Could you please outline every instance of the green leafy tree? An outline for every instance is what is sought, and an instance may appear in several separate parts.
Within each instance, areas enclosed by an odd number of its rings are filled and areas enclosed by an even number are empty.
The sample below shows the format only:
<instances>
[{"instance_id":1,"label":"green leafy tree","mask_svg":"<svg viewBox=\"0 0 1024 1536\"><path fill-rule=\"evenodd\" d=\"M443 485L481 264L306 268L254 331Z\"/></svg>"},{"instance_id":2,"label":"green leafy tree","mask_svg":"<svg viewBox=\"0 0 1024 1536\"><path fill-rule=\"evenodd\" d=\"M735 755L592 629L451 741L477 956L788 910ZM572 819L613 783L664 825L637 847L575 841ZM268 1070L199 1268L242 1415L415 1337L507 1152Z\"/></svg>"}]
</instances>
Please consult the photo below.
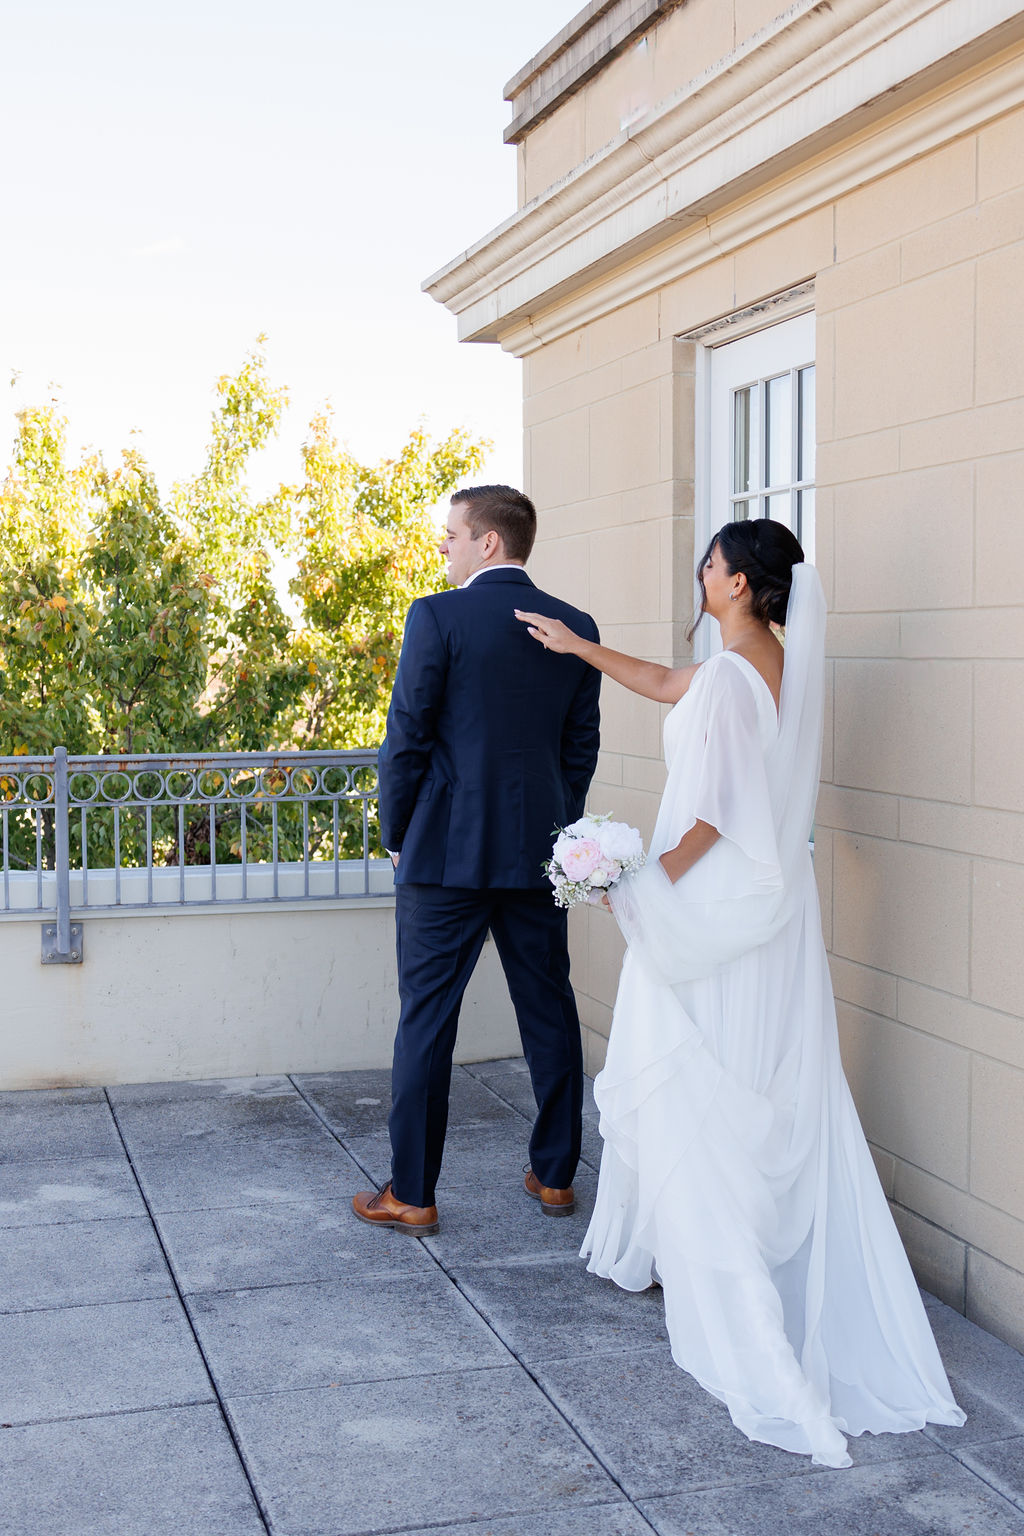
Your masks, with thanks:
<instances>
[{"instance_id":1,"label":"green leafy tree","mask_svg":"<svg viewBox=\"0 0 1024 1536\"><path fill-rule=\"evenodd\" d=\"M299 706L289 713L290 738L297 746L373 746L381 740L407 612L412 600L438 588L438 529L426 510L482 466L485 447L456 430L435 447L421 430L413 433L397 458L373 467L360 466L337 441L327 414L314 420L304 454L306 479L298 494L302 554L290 591L300 604L305 622L295 641L295 654L304 664L306 680Z\"/></svg>"},{"instance_id":2,"label":"green leafy tree","mask_svg":"<svg viewBox=\"0 0 1024 1536\"><path fill-rule=\"evenodd\" d=\"M210 644L207 632L213 579L201 569L201 553L160 505L157 487L139 454L125 453L123 466L110 474L97 461L92 483L96 508L95 520L81 555L79 574L85 592L84 613L88 627L82 682L88 688L101 753L165 750L168 742L188 735L206 685Z\"/></svg>"},{"instance_id":3,"label":"green leafy tree","mask_svg":"<svg viewBox=\"0 0 1024 1536\"><path fill-rule=\"evenodd\" d=\"M272 577L282 554L294 551L296 540L295 492L284 484L269 498L254 501L246 480L253 459L277 432L287 403L287 391L269 383L263 354L259 350L247 358L237 375L223 375L216 385L221 404L213 417L207 459L198 477L174 487L174 513L197 547L201 567L211 581L208 630L208 672L202 705L178 734L176 746L210 751L261 750L282 745L281 715L296 701L303 683L302 662L296 655L292 622L284 612Z\"/></svg>"},{"instance_id":4,"label":"green leafy tree","mask_svg":"<svg viewBox=\"0 0 1024 1536\"><path fill-rule=\"evenodd\" d=\"M440 575L433 505L482 466L486 446L457 430L435 445L418 429L394 459L363 466L336 440L329 412L311 422L300 481L257 499L248 486L253 459L278 430L288 395L269 381L263 352L257 348L236 374L220 378L204 467L164 500L142 455L131 449L112 470L95 454L69 465L66 422L53 404L21 412L11 463L0 491L0 755L44 755L61 743L74 754L372 747L381 739L407 608L414 598L437 588ZM201 815L189 821L186 858L209 858L209 827ZM299 621L286 614L274 578L286 557L296 565L290 590ZM178 835L170 820L163 830L170 862L178 857ZM328 835L314 820L310 833L314 852ZM285 818L283 856L296 856ZM126 816L122 838L139 840ZM34 832L22 826L28 860ZM250 835L259 844L258 815Z\"/></svg>"},{"instance_id":5,"label":"green leafy tree","mask_svg":"<svg viewBox=\"0 0 1024 1536\"><path fill-rule=\"evenodd\" d=\"M89 648L90 630L78 568L87 528L92 465L84 464L71 471L65 463L66 423L49 407L22 412L12 460L0 492L0 548L4 563L0 585L0 752L42 753L63 740L78 750L89 750L94 724L89 692L81 686L81 666Z\"/></svg>"}]
</instances>

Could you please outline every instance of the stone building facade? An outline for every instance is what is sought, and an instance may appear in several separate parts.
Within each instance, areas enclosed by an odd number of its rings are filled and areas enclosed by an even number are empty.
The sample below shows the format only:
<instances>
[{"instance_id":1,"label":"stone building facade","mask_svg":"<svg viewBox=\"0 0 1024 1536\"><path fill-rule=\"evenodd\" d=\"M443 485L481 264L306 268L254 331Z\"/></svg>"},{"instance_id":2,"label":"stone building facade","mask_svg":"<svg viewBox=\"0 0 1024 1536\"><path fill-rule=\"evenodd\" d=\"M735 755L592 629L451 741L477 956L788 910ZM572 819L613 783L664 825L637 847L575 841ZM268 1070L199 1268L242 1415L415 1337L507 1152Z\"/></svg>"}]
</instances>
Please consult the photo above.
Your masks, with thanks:
<instances>
[{"instance_id":1,"label":"stone building facade","mask_svg":"<svg viewBox=\"0 0 1024 1536\"><path fill-rule=\"evenodd\" d=\"M524 361L525 482L541 513L541 537L531 568L538 582L594 612L608 644L677 665L688 659L696 558L712 531L732 515L782 515L801 531L828 593L830 698L814 852L847 1071L901 1230L922 1281L983 1325L1024 1347L1024 413L1024 6L991 0L593 0L508 85L521 188L519 211L424 285L457 316L462 339L495 342ZM603 751L590 803L650 829L663 781L659 707L605 684ZM602 1063L622 948L609 920L598 912L574 915L574 963L591 1071Z\"/></svg>"}]
</instances>

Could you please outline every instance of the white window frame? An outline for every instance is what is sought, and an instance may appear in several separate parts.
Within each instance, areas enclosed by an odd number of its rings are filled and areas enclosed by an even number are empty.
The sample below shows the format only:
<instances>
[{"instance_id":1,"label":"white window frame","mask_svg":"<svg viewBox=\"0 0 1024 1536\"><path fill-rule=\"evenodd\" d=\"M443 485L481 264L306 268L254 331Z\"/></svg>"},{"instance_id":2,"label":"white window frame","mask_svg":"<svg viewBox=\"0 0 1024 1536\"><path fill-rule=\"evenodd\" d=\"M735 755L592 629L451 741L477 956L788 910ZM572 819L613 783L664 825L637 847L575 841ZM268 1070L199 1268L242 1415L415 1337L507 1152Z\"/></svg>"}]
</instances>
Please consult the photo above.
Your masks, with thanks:
<instances>
[{"instance_id":1,"label":"white window frame","mask_svg":"<svg viewBox=\"0 0 1024 1536\"><path fill-rule=\"evenodd\" d=\"M711 537L723 520L712 512L713 487L711 469L711 383L713 354L717 348L771 329L782 323L814 311L814 284L809 283L679 338L696 343L694 513L694 570ZM717 625L704 620L694 638L694 660L704 661L719 648Z\"/></svg>"}]
</instances>

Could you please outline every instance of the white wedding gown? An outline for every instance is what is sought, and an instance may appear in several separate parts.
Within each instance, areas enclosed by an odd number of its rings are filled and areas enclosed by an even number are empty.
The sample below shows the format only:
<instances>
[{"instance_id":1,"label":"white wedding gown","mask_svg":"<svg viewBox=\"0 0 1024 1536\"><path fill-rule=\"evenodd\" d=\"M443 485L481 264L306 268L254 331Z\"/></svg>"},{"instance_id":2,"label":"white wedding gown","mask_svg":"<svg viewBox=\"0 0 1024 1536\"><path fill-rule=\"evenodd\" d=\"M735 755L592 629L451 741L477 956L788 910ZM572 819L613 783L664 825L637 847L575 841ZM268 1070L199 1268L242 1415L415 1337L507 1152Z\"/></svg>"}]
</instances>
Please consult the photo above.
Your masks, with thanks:
<instances>
[{"instance_id":1,"label":"white wedding gown","mask_svg":"<svg viewBox=\"0 0 1024 1536\"><path fill-rule=\"evenodd\" d=\"M630 944L621 975L606 1064L595 1083L604 1147L595 1209L582 1250L591 1271L633 1291L661 1282L673 1359L725 1405L745 1435L834 1467L851 1465L844 1436L961 1423L909 1265L883 1195L840 1063L834 1005L807 842L819 778L823 679L824 602L814 569L797 565L786 628L786 653L780 711L756 669L733 652L707 661L665 722L668 781L646 868L613 891L612 906ZM673 886L657 860L699 818L719 828L720 840Z\"/></svg>"}]
</instances>

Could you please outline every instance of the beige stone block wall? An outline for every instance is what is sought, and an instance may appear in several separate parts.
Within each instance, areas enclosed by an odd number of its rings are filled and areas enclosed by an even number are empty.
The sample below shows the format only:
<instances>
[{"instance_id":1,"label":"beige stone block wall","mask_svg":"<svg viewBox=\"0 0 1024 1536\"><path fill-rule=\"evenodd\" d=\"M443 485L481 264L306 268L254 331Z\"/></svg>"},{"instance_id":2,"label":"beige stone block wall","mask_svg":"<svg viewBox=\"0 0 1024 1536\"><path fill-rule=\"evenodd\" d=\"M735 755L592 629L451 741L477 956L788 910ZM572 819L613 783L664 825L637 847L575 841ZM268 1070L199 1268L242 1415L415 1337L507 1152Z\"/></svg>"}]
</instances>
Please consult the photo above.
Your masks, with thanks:
<instances>
[{"instance_id":1,"label":"beige stone block wall","mask_svg":"<svg viewBox=\"0 0 1024 1536\"><path fill-rule=\"evenodd\" d=\"M1024 521L1019 514L1024 442L1024 110L909 156L905 166L795 218L779 182L779 224L743 248L720 252L715 223L680 236L678 274L668 271L655 294L623 303L525 359L528 482L543 519L534 577L594 612L607 643L657 660L683 662L692 603L695 348L675 338L813 277L817 318L818 562L830 606L828 694L815 865L847 1070L899 1228L921 1278L943 1298L1017 1344L1024 1338L1024 924ZM563 173L614 124L613 95L649 67L652 93L692 77L685 64L733 47L784 9L773 0L732 0L718 7L691 0L662 22L649 46L592 81ZM660 793L662 709L605 683L603 749L590 804L636 822L649 837ZM590 1071L602 1065L622 945L604 913L581 912L571 918L574 965ZM688 30L700 14L708 25L702 41Z\"/></svg>"},{"instance_id":2,"label":"beige stone block wall","mask_svg":"<svg viewBox=\"0 0 1024 1536\"><path fill-rule=\"evenodd\" d=\"M658 297L626 305L528 357L525 366L528 488L538 507L541 534L529 569L536 582L593 613L606 644L669 663L690 654L683 636L692 610L694 348L663 334ZM602 689L602 753L588 804L629 821L650 838L664 781L661 733L665 709L608 681ZM601 910L572 914L573 968L590 1071L602 1065L623 948L613 921Z\"/></svg>"},{"instance_id":3,"label":"beige stone block wall","mask_svg":"<svg viewBox=\"0 0 1024 1536\"><path fill-rule=\"evenodd\" d=\"M816 276L816 306L834 386L830 409L819 417L819 480L832 494L832 517L818 526L818 555L833 593L828 644L835 659L831 752L818 809L819 839L828 836L829 857L818 872L832 917L831 954L845 1065L878 1159L891 1159L893 1204L903 1238L924 1282L982 1324L1021 1344L1024 1258L1024 796L1020 766L1024 749L1024 607L1019 579L1024 553L1016 490L1024 463L1024 345L1019 298L1024 273L1024 113L1017 112L940 147L835 203L835 259Z\"/></svg>"}]
</instances>

